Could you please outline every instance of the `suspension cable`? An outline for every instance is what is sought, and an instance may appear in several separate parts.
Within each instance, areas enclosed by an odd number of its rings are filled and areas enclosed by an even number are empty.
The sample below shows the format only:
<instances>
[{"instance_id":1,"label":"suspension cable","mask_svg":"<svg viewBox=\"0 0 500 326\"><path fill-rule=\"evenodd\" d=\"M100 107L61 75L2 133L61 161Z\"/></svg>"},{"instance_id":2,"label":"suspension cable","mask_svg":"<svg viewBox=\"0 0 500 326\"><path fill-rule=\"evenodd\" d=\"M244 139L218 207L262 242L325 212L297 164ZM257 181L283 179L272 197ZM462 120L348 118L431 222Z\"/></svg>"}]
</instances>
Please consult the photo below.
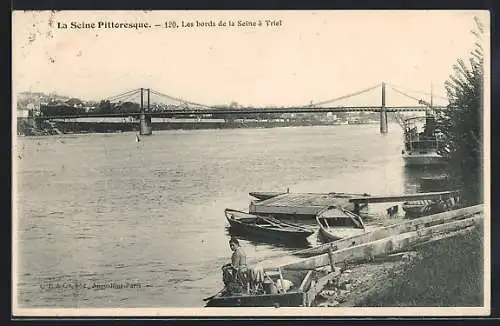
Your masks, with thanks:
<instances>
[{"instance_id":1,"label":"suspension cable","mask_svg":"<svg viewBox=\"0 0 500 326\"><path fill-rule=\"evenodd\" d=\"M189 104L206 108L210 108L215 109L215 108L210 106L193 102L187 101L177 98L171 96L157 91L151 90L150 90L152 93L158 96L162 96L171 100L174 100L183 103Z\"/></svg>"},{"instance_id":2,"label":"suspension cable","mask_svg":"<svg viewBox=\"0 0 500 326\"><path fill-rule=\"evenodd\" d=\"M448 98L429 93L429 92L420 91L404 87L396 85L390 83L386 83L389 87L390 85L392 89L396 88L412 92L421 94L430 96L431 95L436 98L439 98L444 100L448 100Z\"/></svg>"},{"instance_id":3,"label":"suspension cable","mask_svg":"<svg viewBox=\"0 0 500 326\"><path fill-rule=\"evenodd\" d=\"M110 101L115 100L121 97L126 96L132 93L140 91L140 89L136 89L132 90L116 95L105 98L103 99Z\"/></svg>"},{"instance_id":4,"label":"suspension cable","mask_svg":"<svg viewBox=\"0 0 500 326\"><path fill-rule=\"evenodd\" d=\"M427 111L433 113L431 114L436 114L436 110L432 107L431 108L430 103L428 103L425 101L421 99L416 98L401 91L391 86L392 89L398 93L402 95L412 99L418 101L419 104L422 104L426 106L427 107Z\"/></svg>"},{"instance_id":5,"label":"suspension cable","mask_svg":"<svg viewBox=\"0 0 500 326\"><path fill-rule=\"evenodd\" d=\"M169 102L165 102L166 100L166 98L171 101L180 102L176 99L174 99L164 96L153 90L150 90L152 102L160 103L169 105Z\"/></svg>"},{"instance_id":6,"label":"suspension cable","mask_svg":"<svg viewBox=\"0 0 500 326\"><path fill-rule=\"evenodd\" d=\"M128 101L133 97L139 94L140 92L140 90L138 90L134 93L132 93L125 97L125 96L120 98L119 101L122 102L126 102Z\"/></svg>"},{"instance_id":7,"label":"suspension cable","mask_svg":"<svg viewBox=\"0 0 500 326\"><path fill-rule=\"evenodd\" d=\"M368 92L381 86L380 82L379 84L373 86L356 92L345 95L326 101L315 103L303 106L304 108L308 107L312 107L326 104L330 103L351 97L359 95L363 93Z\"/></svg>"},{"instance_id":8,"label":"suspension cable","mask_svg":"<svg viewBox=\"0 0 500 326\"><path fill-rule=\"evenodd\" d=\"M398 89L391 86L392 89L396 92L404 96L414 100L418 102L419 104L423 104L427 106L429 106L429 104L425 101L421 99L414 97L399 90Z\"/></svg>"},{"instance_id":9,"label":"suspension cable","mask_svg":"<svg viewBox=\"0 0 500 326\"><path fill-rule=\"evenodd\" d=\"M171 101L179 102L183 102L179 100L158 92L153 90L150 90L151 94L155 96L154 97L161 101L165 101L167 99Z\"/></svg>"}]
</instances>

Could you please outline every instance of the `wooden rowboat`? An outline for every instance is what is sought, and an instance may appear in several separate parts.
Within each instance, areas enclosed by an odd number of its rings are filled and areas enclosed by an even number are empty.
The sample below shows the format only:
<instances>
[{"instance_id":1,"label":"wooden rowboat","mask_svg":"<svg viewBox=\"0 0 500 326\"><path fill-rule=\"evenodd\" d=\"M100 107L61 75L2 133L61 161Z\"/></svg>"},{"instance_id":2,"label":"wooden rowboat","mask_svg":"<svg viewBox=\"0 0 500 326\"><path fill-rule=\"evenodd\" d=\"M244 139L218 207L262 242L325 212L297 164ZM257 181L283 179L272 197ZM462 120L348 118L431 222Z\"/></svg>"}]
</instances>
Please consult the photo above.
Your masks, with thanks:
<instances>
[{"instance_id":1,"label":"wooden rowboat","mask_svg":"<svg viewBox=\"0 0 500 326\"><path fill-rule=\"evenodd\" d=\"M412 218L417 217L434 214L440 213L448 210L455 209L459 206L459 197L450 196L449 198L441 200L425 200L407 201L403 203L402 207L408 217Z\"/></svg>"},{"instance_id":2,"label":"wooden rowboat","mask_svg":"<svg viewBox=\"0 0 500 326\"><path fill-rule=\"evenodd\" d=\"M338 240L344 238L360 235L365 233L365 226L360 216L354 213L337 206L331 206L319 213L316 217L317 224L319 225L321 235L330 241Z\"/></svg>"},{"instance_id":3,"label":"wooden rowboat","mask_svg":"<svg viewBox=\"0 0 500 326\"><path fill-rule=\"evenodd\" d=\"M320 269L288 270L277 267L277 273L275 268L264 271L266 278L270 280L274 284L285 279L292 282L292 287L286 291L282 290L277 293L254 294L246 293L235 295L227 295L225 288L213 296L203 300L207 302L205 307L299 307L301 306L306 307L310 306L317 295L323 288L327 282L339 275L340 269L332 271L328 269Z\"/></svg>"},{"instance_id":4,"label":"wooden rowboat","mask_svg":"<svg viewBox=\"0 0 500 326\"><path fill-rule=\"evenodd\" d=\"M225 215L231 227L236 231L263 236L267 236L273 239L277 238L281 239L300 240L298 239L304 240L309 236L313 234L314 230L295 224L281 221L271 217L255 215L240 211L231 209L225 209Z\"/></svg>"}]
</instances>

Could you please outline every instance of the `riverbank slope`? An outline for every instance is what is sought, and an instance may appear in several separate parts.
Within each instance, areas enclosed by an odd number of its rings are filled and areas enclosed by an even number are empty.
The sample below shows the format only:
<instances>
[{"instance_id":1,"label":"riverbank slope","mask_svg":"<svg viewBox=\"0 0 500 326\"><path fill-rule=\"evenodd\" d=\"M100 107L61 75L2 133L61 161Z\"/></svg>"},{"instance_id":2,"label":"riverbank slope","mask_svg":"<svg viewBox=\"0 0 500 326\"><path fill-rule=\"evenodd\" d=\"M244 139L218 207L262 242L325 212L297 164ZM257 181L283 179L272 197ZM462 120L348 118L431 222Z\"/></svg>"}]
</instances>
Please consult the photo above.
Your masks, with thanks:
<instances>
[{"instance_id":1,"label":"riverbank slope","mask_svg":"<svg viewBox=\"0 0 500 326\"><path fill-rule=\"evenodd\" d=\"M329 284L317 299L316 306L364 307L478 307L483 306L484 293L483 276L484 259L483 254L483 233L482 228L477 228L465 234L443 239L421 247L416 252L412 252L392 261L387 260L354 266L346 268L335 284Z\"/></svg>"}]
</instances>

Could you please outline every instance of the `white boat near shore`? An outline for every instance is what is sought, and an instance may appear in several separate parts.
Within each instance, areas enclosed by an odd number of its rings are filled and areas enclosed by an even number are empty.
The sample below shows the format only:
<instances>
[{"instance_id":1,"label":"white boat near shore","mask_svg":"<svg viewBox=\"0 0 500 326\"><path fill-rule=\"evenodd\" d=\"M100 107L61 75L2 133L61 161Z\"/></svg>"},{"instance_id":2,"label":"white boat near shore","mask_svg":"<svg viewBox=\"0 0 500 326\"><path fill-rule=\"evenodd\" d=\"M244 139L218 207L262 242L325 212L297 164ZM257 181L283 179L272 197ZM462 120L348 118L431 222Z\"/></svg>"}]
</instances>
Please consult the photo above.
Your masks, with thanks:
<instances>
[{"instance_id":1,"label":"white boat near shore","mask_svg":"<svg viewBox=\"0 0 500 326\"><path fill-rule=\"evenodd\" d=\"M412 150L403 152L403 158L406 166L417 165L441 165L445 163L445 159L434 150L421 152L417 151L410 151Z\"/></svg>"},{"instance_id":2,"label":"white boat near shore","mask_svg":"<svg viewBox=\"0 0 500 326\"><path fill-rule=\"evenodd\" d=\"M320 212L316 217L316 220L320 230L320 234L329 241L333 241L354 236L360 235L366 232L364 224L360 216L342 208L336 206L332 206Z\"/></svg>"},{"instance_id":3,"label":"white boat near shore","mask_svg":"<svg viewBox=\"0 0 500 326\"><path fill-rule=\"evenodd\" d=\"M427 112L425 117L415 117L403 120L402 122L404 129L404 143L405 147L402 153L405 165L410 166L435 165L442 165L446 163L446 159L441 155L438 152L439 147L442 140L442 135L436 127L434 117Z\"/></svg>"}]
</instances>

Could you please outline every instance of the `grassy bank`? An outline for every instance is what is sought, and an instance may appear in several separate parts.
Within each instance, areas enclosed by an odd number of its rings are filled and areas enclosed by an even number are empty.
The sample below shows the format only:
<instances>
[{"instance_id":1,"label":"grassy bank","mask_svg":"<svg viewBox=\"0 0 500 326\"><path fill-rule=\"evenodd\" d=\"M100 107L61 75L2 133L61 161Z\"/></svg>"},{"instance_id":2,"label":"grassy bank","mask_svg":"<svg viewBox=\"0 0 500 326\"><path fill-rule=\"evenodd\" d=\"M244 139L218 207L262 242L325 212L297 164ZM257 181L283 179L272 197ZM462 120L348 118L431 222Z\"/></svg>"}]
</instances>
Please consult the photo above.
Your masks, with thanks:
<instances>
[{"instance_id":1,"label":"grassy bank","mask_svg":"<svg viewBox=\"0 0 500 326\"><path fill-rule=\"evenodd\" d=\"M385 279L383 284L379 284L356 303L356 306L368 306L372 307L383 306L439 306L443 307L452 306L483 306L483 234L482 229L477 228L472 232L462 236L458 236L435 242L419 249L423 259L417 260L389 278Z\"/></svg>"}]
</instances>

